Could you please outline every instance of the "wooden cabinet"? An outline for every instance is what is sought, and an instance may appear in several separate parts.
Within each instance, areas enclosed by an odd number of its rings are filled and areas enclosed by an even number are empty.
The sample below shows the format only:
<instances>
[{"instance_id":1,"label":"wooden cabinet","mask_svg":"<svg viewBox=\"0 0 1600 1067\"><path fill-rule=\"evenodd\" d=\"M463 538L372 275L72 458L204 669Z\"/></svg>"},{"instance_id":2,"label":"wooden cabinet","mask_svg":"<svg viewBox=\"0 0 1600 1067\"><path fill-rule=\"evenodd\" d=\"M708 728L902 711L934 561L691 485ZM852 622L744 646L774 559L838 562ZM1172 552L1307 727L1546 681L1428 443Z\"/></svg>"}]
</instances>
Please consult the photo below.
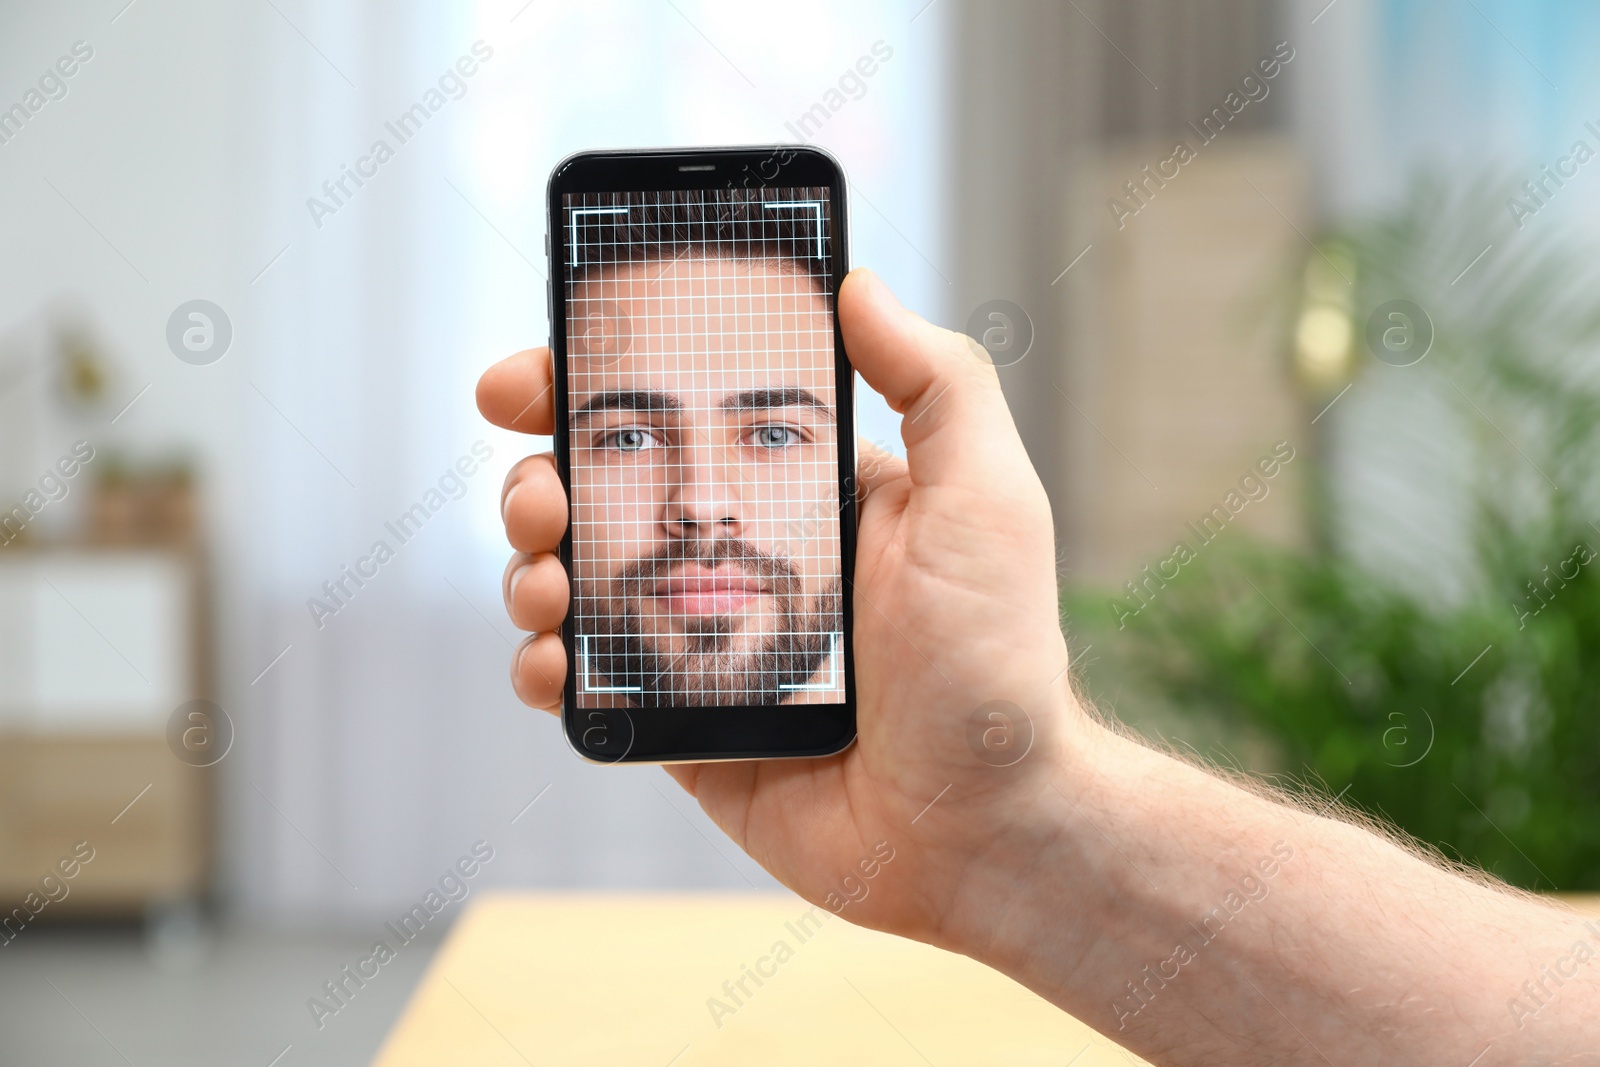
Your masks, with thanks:
<instances>
[{"instance_id":1,"label":"wooden cabinet","mask_svg":"<svg viewBox=\"0 0 1600 1067\"><path fill-rule=\"evenodd\" d=\"M83 841L95 855L71 881L68 896L50 905L52 915L90 912L136 912L158 902L199 895L207 885L212 771L180 759L168 742L168 724L175 710L201 693L204 681L197 557L186 551L159 549L7 549L0 551L0 910L10 910Z\"/></svg>"}]
</instances>

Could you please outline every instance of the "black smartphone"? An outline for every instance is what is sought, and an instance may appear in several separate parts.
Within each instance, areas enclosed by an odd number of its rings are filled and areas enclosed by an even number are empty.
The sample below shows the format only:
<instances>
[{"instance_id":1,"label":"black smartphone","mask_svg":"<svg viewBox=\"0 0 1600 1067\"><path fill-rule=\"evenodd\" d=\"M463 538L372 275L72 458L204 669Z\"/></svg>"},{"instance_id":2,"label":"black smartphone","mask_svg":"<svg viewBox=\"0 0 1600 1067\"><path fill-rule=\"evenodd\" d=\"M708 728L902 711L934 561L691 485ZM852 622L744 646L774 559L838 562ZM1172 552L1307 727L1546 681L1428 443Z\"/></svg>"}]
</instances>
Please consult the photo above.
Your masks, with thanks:
<instances>
[{"instance_id":1,"label":"black smartphone","mask_svg":"<svg viewBox=\"0 0 1600 1067\"><path fill-rule=\"evenodd\" d=\"M596 762L669 762L821 756L844 750L856 736L851 591L856 533L854 376L837 323L836 298L846 271L846 182L837 160L811 146L583 152L558 163L548 185L549 300L556 408L555 454L569 501L569 526L559 552L571 580L571 606L562 633L569 662L562 717L569 742L581 756Z\"/></svg>"}]
</instances>

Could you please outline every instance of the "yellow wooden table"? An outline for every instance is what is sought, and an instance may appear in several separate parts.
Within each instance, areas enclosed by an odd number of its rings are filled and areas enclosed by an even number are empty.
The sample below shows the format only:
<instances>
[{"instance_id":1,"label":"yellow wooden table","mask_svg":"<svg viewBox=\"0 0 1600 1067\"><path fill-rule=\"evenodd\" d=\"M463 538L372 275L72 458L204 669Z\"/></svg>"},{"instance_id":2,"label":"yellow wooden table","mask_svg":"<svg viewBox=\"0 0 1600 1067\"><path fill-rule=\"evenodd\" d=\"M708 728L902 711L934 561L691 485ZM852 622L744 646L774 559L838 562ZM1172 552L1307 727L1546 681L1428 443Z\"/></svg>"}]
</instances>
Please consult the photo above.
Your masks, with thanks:
<instances>
[{"instance_id":1,"label":"yellow wooden table","mask_svg":"<svg viewBox=\"0 0 1600 1067\"><path fill-rule=\"evenodd\" d=\"M529 1064L683 1067L816 1065L976 1065L1101 1067L1145 1063L1008 979L964 957L859 928L791 896L629 896L498 894L476 898L449 936L375 1062L378 1067L525 1067ZM1600 914L1600 896L1571 896L1566 901L1588 914Z\"/></svg>"},{"instance_id":2,"label":"yellow wooden table","mask_svg":"<svg viewBox=\"0 0 1600 1067\"><path fill-rule=\"evenodd\" d=\"M977 1065L1102 1067L1143 1063L1024 988L965 957L856 927L793 896L627 896L500 894L476 898L449 936L375 1062L378 1067L525 1067L530 1064L680 1067L815 1065Z\"/></svg>"}]
</instances>

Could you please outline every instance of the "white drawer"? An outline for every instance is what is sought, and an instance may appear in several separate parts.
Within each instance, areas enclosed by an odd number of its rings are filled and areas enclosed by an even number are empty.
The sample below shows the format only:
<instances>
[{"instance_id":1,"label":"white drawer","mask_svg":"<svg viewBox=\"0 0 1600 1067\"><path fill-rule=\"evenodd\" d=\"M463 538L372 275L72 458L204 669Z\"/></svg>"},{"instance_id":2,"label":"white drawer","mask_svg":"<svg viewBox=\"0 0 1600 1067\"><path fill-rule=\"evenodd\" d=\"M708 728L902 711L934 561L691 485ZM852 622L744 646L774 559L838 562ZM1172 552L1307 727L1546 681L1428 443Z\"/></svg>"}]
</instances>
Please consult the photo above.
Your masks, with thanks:
<instances>
[{"instance_id":1,"label":"white drawer","mask_svg":"<svg viewBox=\"0 0 1600 1067\"><path fill-rule=\"evenodd\" d=\"M0 549L0 726L45 731L161 731L170 712L190 697L193 684L191 572L181 558L159 551L51 551L15 553Z\"/></svg>"}]
</instances>

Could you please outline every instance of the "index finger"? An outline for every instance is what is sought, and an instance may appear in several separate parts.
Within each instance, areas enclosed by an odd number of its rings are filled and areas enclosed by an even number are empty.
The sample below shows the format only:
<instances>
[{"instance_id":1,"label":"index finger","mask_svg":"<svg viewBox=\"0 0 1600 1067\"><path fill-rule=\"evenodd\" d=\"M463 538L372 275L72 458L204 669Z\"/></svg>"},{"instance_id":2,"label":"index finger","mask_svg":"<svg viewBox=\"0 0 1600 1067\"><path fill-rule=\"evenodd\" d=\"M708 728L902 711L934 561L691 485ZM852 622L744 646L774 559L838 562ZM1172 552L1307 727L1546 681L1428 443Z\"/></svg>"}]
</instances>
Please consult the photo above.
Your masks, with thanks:
<instances>
[{"instance_id":1,"label":"index finger","mask_svg":"<svg viewBox=\"0 0 1600 1067\"><path fill-rule=\"evenodd\" d=\"M478 408L487 421L503 428L534 435L552 435L554 430L554 404L550 350L546 345L520 352L491 366L481 376L476 392Z\"/></svg>"}]
</instances>

